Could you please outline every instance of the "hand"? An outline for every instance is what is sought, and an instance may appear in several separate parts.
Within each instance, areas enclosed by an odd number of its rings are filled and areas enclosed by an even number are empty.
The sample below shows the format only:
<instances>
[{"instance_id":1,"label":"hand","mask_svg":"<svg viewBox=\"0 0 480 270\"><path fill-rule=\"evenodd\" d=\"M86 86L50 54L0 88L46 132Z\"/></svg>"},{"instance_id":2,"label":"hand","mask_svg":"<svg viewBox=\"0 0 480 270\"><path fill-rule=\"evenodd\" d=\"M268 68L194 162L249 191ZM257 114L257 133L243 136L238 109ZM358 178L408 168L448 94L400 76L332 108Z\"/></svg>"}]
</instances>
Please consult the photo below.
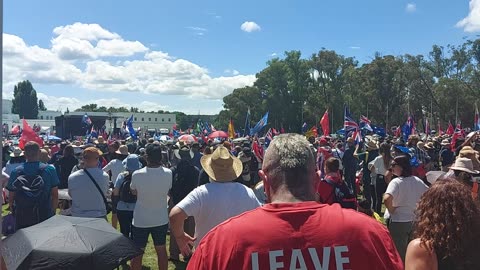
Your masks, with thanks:
<instances>
[{"instance_id":1,"label":"hand","mask_svg":"<svg viewBox=\"0 0 480 270\"><path fill-rule=\"evenodd\" d=\"M192 250L193 244L196 239L197 238L192 237L186 233L183 233L183 235L177 236L175 236L175 239L179 248L179 249L184 257L188 257L192 255Z\"/></svg>"}]
</instances>

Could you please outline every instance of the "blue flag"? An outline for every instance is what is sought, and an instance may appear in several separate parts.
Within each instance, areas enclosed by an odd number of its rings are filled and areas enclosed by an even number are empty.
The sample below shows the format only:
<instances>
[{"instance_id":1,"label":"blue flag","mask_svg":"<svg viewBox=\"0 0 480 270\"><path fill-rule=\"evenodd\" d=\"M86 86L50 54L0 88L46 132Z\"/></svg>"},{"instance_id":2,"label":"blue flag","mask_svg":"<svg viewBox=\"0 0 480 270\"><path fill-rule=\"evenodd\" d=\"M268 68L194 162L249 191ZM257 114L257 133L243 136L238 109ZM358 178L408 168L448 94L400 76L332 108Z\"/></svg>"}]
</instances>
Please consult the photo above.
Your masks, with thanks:
<instances>
[{"instance_id":1,"label":"blue flag","mask_svg":"<svg viewBox=\"0 0 480 270\"><path fill-rule=\"evenodd\" d=\"M254 127L254 128L250 130L250 136L252 136L256 134L261 131L261 129L267 125L268 123L268 118L269 112L267 112L262 118Z\"/></svg>"},{"instance_id":2,"label":"blue flag","mask_svg":"<svg viewBox=\"0 0 480 270\"><path fill-rule=\"evenodd\" d=\"M137 140L137 137L135 129L133 127L133 113L130 118L127 121L126 125L130 135L134 140Z\"/></svg>"},{"instance_id":3,"label":"blue flag","mask_svg":"<svg viewBox=\"0 0 480 270\"><path fill-rule=\"evenodd\" d=\"M248 136L246 135L250 134L250 108L248 108L248 111L247 111L245 123L244 136Z\"/></svg>"}]
</instances>

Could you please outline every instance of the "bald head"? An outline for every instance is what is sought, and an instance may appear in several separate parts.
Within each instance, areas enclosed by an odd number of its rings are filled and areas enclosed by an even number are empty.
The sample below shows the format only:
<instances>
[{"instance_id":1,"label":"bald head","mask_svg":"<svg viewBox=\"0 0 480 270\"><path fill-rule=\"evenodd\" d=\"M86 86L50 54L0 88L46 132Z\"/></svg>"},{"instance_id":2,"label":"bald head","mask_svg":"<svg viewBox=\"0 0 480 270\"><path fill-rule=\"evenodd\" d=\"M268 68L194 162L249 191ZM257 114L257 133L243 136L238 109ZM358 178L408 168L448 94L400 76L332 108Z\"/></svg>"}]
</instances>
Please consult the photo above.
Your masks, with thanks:
<instances>
[{"instance_id":1,"label":"bald head","mask_svg":"<svg viewBox=\"0 0 480 270\"><path fill-rule=\"evenodd\" d=\"M288 190L295 198L302 200L308 200L315 194L314 185L316 177L315 170L315 161L314 156L310 148L309 143L303 136L296 134L284 134L276 136L269 146L265 154L262 170L268 180L267 184L273 193L280 189Z\"/></svg>"}]
</instances>

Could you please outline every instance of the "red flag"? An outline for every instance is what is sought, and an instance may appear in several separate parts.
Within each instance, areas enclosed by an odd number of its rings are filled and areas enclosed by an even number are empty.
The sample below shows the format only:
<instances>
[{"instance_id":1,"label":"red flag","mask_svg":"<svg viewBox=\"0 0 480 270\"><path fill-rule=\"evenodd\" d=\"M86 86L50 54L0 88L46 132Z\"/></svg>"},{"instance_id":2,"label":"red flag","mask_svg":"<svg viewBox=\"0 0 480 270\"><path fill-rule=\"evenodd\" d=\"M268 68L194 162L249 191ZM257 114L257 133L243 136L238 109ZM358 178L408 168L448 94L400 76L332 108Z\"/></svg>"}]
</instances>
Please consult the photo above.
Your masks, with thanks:
<instances>
[{"instance_id":1,"label":"red flag","mask_svg":"<svg viewBox=\"0 0 480 270\"><path fill-rule=\"evenodd\" d=\"M400 138L402 134L402 131L400 126L398 126L395 132L395 136L398 138Z\"/></svg>"},{"instance_id":2,"label":"red flag","mask_svg":"<svg viewBox=\"0 0 480 270\"><path fill-rule=\"evenodd\" d=\"M257 136L254 140L252 145L252 149L257 158L261 160L261 162L263 162L264 150L261 145L260 145L258 141L258 137Z\"/></svg>"},{"instance_id":3,"label":"red flag","mask_svg":"<svg viewBox=\"0 0 480 270\"><path fill-rule=\"evenodd\" d=\"M20 130L20 126L19 125L15 125L11 130L10 133L14 135L15 135L19 134Z\"/></svg>"},{"instance_id":4,"label":"red flag","mask_svg":"<svg viewBox=\"0 0 480 270\"><path fill-rule=\"evenodd\" d=\"M446 131L446 134L449 135L453 135L454 133L454 128L450 121L449 122L448 127Z\"/></svg>"},{"instance_id":5,"label":"red flag","mask_svg":"<svg viewBox=\"0 0 480 270\"><path fill-rule=\"evenodd\" d=\"M443 131L441 127L441 124L439 120L438 122L438 135L443 135L444 132Z\"/></svg>"},{"instance_id":6,"label":"red flag","mask_svg":"<svg viewBox=\"0 0 480 270\"><path fill-rule=\"evenodd\" d=\"M323 135L328 135L330 134L329 121L329 116L328 109L327 109L321 119L320 122L321 128L322 126Z\"/></svg>"},{"instance_id":7,"label":"red flag","mask_svg":"<svg viewBox=\"0 0 480 270\"><path fill-rule=\"evenodd\" d=\"M23 150L27 142L33 141L37 142L40 146L41 147L43 147L43 141L33 130L28 124L24 118L23 120L23 131L21 136L19 140L19 147Z\"/></svg>"}]
</instances>

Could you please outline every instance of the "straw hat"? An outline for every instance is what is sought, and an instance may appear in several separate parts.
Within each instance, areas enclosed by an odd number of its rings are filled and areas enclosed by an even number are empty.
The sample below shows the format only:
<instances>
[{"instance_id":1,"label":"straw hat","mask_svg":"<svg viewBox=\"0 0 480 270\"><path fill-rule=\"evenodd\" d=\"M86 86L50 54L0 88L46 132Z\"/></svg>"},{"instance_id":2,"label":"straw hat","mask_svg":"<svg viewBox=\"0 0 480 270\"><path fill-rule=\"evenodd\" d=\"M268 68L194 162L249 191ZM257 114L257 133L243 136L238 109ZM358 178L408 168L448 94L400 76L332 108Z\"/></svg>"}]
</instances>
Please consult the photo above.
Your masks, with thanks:
<instances>
[{"instance_id":1,"label":"straw hat","mask_svg":"<svg viewBox=\"0 0 480 270\"><path fill-rule=\"evenodd\" d=\"M203 156L200 161L202 166L205 171L213 181L220 182L226 182L233 181L241 175L243 168L242 162L238 158L231 155L227 148L223 146L218 146L216 150L212 154Z\"/></svg>"},{"instance_id":2,"label":"straw hat","mask_svg":"<svg viewBox=\"0 0 480 270\"><path fill-rule=\"evenodd\" d=\"M372 140L370 140L366 143L366 147L371 150L377 150L378 148L378 146L376 142Z\"/></svg>"},{"instance_id":3,"label":"straw hat","mask_svg":"<svg viewBox=\"0 0 480 270\"><path fill-rule=\"evenodd\" d=\"M128 149L129 148L125 145L121 145L117 151L115 153L123 155L127 155L129 154Z\"/></svg>"},{"instance_id":4,"label":"straw hat","mask_svg":"<svg viewBox=\"0 0 480 270\"><path fill-rule=\"evenodd\" d=\"M428 142L425 146L426 149L434 149L435 147L433 142Z\"/></svg>"},{"instance_id":5,"label":"straw hat","mask_svg":"<svg viewBox=\"0 0 480 270\"><path fill-rule=\"evenodd\" d=\"M18 147L14 147L13 151L10 155L10 157L19 157L24 155L23 151Z\"/></svg>"},{"instance_id":6,"label":"straw hat","mask_svg":"<svg viewBox=\"0 0 480 270\"><path fill-rule=\"evenodd\" d=\"M99 136L97 140L95 140L95 144L101 144L105 143L105 138L104 140L103 136Z\"/></svg>"},{"instance_id":7,"label":"straw hat","mask_svg":"<svg viewBox=\"0 0 480 270\"><path fill-rule=\"evenodd\" d=\"M441 143L442 146L446 146L450 145L450 143L448 139L443 139Z\"/></svg>"},{"instance_id":8,"label":"straw hat","mask_svg":"<svg viewBox=\"0 0 480 270\"><path fill-rule=\"evenodd\" d=\"M431 184L432 184L438 180L444 177L446 173L442 171L430 171L426 173L426 175L427 181Z\"/></svg>"},{"instance_id":9,"label":"straw hat","mask_svg":"<svg viewBox=\"0 0 480 270\"><path fill-rule=\"evenodd\" d=\"M467 158L457 158L453 166L450 167L451 170L455 170L462 171L472 174L479 174L480 172L473 169L473 164L471 159Z\"/></svg>"}]
</instances>

